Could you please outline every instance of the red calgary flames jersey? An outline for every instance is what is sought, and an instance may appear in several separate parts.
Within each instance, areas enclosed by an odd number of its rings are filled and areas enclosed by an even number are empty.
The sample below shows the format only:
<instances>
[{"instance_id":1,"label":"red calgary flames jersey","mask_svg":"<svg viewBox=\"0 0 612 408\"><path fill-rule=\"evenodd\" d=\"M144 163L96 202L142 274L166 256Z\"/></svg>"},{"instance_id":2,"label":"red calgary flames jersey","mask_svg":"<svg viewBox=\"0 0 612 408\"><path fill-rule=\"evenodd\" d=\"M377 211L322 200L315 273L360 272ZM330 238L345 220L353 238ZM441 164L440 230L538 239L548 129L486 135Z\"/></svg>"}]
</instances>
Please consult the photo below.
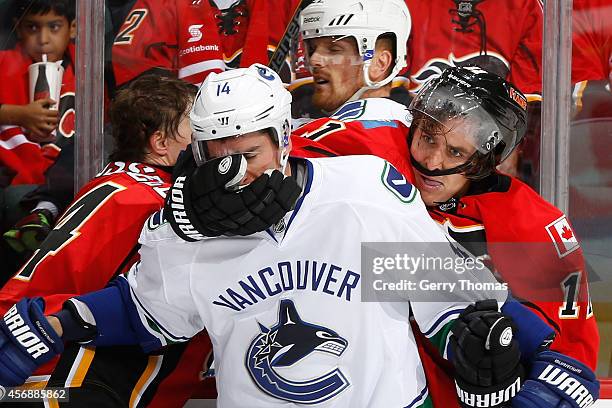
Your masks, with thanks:
<instances>
[{"instance_id":1,"label":"red calgary flames jersey","mask_svg":"<svg viewBox=\"0 0 612 408\"><path fill-rule=\"evenodd\" d=\"M417 89L430 79L437 76L447 67L454 66L477 65L487 70L498 74L513 83L532 100L541 99L542 74L541 67L543 14L541 0L518 0L498 1L486 0L479 2L461 2L449 0L406 0L412 19L412 28L409 42L408 71L412 89Z\"/></svg>"},{"instance_id":2,"label":"red calgary flames jersey","mask_svg":"<svg viewBox=\"0 0 612 408\"><path fill-rule=\"evenodd\" d=\"M461 198L454 208L450 208L445 212L435 209L429 210L432 218L442 224L450 235L477 255L489 255L493 269L508 284L514 296L521 299L555 329L557 337L551 348L578 359L594 369L599 345L599 336L588 293L587 274L582 251L568 219L561 211L546 201L521 181L505 175L496 174L483 181L488 183L485 191L476 191ZM486 243L480 251L472 245Z\"/></svg>"},{"instance_id":3,"label":"red calgary flames jersey","mask_svg":"<svg viewBox=\"0 0 612 408\"><path fill-rule=\"evenodd\" d=\"M69 297L103 288L112 278L130 266L136 253L135 249L141 229L147 217L162 207L165 194L169 186L170 174L153 167L137 163L114 162L108 165L101 174L86 185L58 221L55 227L41 246L24 265L13 278L9 280L0 292L0 311L4 311L24 296L44 296L47 313L57 312Z\"/></svg>"},{"instance_id":4,"label":"red calgary flames jersey","mask_svg":"<svg viewBox=\"0 0 612 408\"><path fill-rule=\"evenodd\" d=\"M572 82L576 83L588 80L608 80L612 72L612 0L573 0L573 20L572 69Z\"/></svg>"},{"instance_id":5,"label":"red calgary flames jersey","mask_svg":"<svg viewBox=\"0 0 612 408\"><path fill-rule=\"evenodd\" d=\"M295 0L243 0L229 9L220 10L208 0L190 1L138 0L132 8L116 37L113 45L112 54L115 78L118 85L126 82L143 72L156 68L164 69L193 84L200 84L210 72L220 72L229 68L246 67L256 62L267 64L269 55L275 50L299 2ZM287 64L284 75L288 78L289 72Z\"/></svg>"},{"instance_id":6,"label":"red calgary flames jersey","mask_svg":"<svg viewBox=\"0 0 612 408\"><path fill-rule=\"evenodd\" d=\"M309 146L306 150L316 153L316 147L338 153L345 151L344 155L372 155L383 157L404 174L411 174L410 164L404 159L408 154L407 146L405 140L408 129L401 123L394 121L381 121L355 120L348 123L333 119L322 118L311 122L295 130L293 134L292 142L294 147L303 150L305 146ZM366 143L374 134L379 139L379 143Z\"/></svg>"},{"instance_id":7,"label":"red calgary flames jersey","mask_svg":"<svg viewBox=\"0 0 612 408\"><path fill-rule=\"evenodd\" d=\"M75 125L75 81L73 63L75 56L74 45L70 44L65 55L64 68L59 106L59 122L54 143L39 144L28 140L24 129L18 126L9 124L0 127L0 166L7 167L14 175L11 184L44 184L44 173L57 157L63 145L74 135ZM25 105L29 104L29 79L28 68L33 62L18 45L15 49L0 52L0 60L4 61L0 75L0 103L4 104Z\"/></svg>"},{"instance_id":8,"label":"red calgary flames jersey","mask_svg":"<svg viewBox=\"0 0 612 408\"><path fill-rule=\"evenodd\" d=\"M145 222L150 215L162 208L165 195L170 186L171 174L151 166L138 163L115 162L110 164L81 190L42 245L16 274L0 291L0 312L4 313L11 305L24 297L42 296L46 304L46 313L58 312L67 298L103 288L114 276L127 270L136 259L138 238ZM211 348L210 342L204 333L193 338L179 359L170 362L170 369L144 370L142 378L152 391L139 382L133 386L139 400L143 395L154 391L153 406L182 406L199 382L199 377ZM55 360L39 369L36 374L49 374L56 364ZM70 375L64 386L79 386ZM91 368L96 364L96 357L92 357ZM161 365L167 361L159 359Z\"/></svg>"},{"instance_id":9,"label":"red calgary flames jersey","mask_svg":"<svg viewBox=\"0 0 612 408\"><path fill-rule=\"evenodd\" d=\"M578 359L595 369L599 344L599 334L588 297L588 289L583 255L567 217L519 180L505 175L494 175L486 189L463 196L455 206L446 206L446 212L430 208L431 217L444 226L451 236L479 255L488 255L491 259L490 266L507 282L514 295L527 301L527 305L555 329L557 336L551 348ZM373 154L388 160L411 181L413 176L409 159L406 128L389 126L365 128L358 120L340 125L334 119L320 119L298 130L294 134L317 139L303 143L292 141L297 146L309 145L308 150L329 150L341 155ZM417 338L432 397L446 406L457 406L454 385L445 367L440 365L438 355L431 356L422 338Z\"/></svg>"}]
</instances>

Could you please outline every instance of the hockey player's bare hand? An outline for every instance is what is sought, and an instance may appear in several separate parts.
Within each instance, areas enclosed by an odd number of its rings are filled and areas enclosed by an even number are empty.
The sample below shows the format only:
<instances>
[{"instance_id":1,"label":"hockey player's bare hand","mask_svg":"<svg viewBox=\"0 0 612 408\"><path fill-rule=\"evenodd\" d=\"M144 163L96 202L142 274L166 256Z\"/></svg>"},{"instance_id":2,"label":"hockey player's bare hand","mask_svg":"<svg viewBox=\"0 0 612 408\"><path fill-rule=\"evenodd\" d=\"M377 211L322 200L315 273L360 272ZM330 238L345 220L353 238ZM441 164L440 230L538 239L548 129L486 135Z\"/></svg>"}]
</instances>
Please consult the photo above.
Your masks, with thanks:
<instances>
[{"instance_id":1,"label":"hockey player's bare hand","mask_svg":"<svg viewBox=\"0 0 612 408\"><path fill-rule=\"evenodd\" d=\"M57 126L59 118L57 110L48 109L50 105L55 104L54 100L48 98L34 101L27 105L23 106L19 115L19 119L18 124L27 130L27 136L29 140L37 143L54 141L54 137L51 133Z\"/></svg>"}]
</instances>

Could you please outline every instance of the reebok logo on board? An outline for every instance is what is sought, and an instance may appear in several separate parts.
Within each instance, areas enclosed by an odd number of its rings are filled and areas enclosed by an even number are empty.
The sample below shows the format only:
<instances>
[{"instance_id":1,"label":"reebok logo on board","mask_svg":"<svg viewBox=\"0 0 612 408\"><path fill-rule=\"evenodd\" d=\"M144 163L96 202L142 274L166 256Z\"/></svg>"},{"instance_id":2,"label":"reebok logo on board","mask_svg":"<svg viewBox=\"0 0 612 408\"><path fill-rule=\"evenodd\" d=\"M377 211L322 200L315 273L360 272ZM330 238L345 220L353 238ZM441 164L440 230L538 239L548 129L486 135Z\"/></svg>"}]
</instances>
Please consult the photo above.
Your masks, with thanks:
<instances>
[{"instance_id":1,"label":"reebok logo on board","mask_svg":"<svg viewBox=\"0 0 612 408\"><path fill-rule=\"evenodd\" d=\"M565 216L562 216L545 227L547 232L551 238L558 254L561 259L570 253L578 249L580 246L575 236L574 232Z\"/></svg>"}]
</instances>

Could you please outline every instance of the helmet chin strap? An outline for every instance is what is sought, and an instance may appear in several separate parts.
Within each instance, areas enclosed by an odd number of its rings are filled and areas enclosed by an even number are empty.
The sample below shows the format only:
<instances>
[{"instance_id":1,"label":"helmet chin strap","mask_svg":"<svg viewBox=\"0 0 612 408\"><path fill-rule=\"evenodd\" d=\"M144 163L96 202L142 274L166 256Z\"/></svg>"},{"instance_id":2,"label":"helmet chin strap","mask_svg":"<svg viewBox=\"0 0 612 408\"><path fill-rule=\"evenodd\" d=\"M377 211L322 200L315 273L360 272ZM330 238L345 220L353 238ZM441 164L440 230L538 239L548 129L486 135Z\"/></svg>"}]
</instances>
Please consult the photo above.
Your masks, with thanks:
<instances>
[{"instance_id":1,"label":"helmet chin strap","mask_svg":"<svg viewBox=\"0 0 612 408\"><path fill-rule=\"evenodd\" d=\"M288 162L289 156L289 152L287 151L283 151L287 149L281 149L280 156L279 160L280 168L279 170L284 174L282 175L286 175L285 173Z\"/></svg>"},{"instance_id":2,"label":"helmet chin strap","mask_svg":"<svg viewBox=\"0 0 612 408\"><path fill-rule=\"evenodd\" d=\"M443 170L430 170L424 167L411 156L410 158L412 166L419 172L426 175L431 177L447 175L452 174L457 174L463 172L470 163L469 161L459 166L457 166L451 169ZM459 197L454 196L443 202L434 201L432 205L427 207L434 207L444 212L456 212L459 200Z\"/></svg>"},{"instance_id":3,"label":"helmet chin strap","mask_svg":"<svg viewBox=\"0 0 612 408\"><path fill-rule=\"evenodd\" d=\"M396 74L395 69L391 72L391 74L384 79L380 81L376 82L371 81L369 77L369 68L371 64L371 60L363 63L362 69L363 77L365 85L355 92L346 102L351 102L356 100L361 99L364 93L369 90L378 89L386 85L393 80Z\"/></svg>"},{"instance_id":4,"label":"helmet chin strap","mask_svg":"<svg viewBox=\"0 0 612 408\"><path fill-rule=\"evenodd\" d=\"M427 176L433 177L440 176L455 174L459 174L465 172L472 164L471 160L468 161L458 166L451 168L452 169L440 170L441 169L430 170L425 167L418 162L414 157L410 156L410 160L413 167L419 172Z\"/></svg>"}]
</instances>

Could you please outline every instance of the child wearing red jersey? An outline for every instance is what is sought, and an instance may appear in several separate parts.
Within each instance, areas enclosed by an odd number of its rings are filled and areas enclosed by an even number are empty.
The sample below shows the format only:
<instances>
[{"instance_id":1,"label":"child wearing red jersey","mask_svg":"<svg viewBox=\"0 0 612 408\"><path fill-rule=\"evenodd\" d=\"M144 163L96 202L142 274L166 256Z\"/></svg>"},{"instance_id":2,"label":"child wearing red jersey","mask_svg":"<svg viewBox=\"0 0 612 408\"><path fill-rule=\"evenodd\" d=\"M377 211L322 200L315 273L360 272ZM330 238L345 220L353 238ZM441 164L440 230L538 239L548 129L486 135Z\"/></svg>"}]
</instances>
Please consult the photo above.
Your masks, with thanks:
<instances>
[{"instance_id":1,"label":"child wearing red jersey","mask_svg":"<svg viewBox=\"0 0 612 408\"><path fill-rule=\"evenodd\" d=\"M4 171L14 174L9 184L40 184L44 182L44 172L55 159L61 147L74 134L74 47L72 43L76 33L74 0L38 0L36 1L21 1L17 3L16 26L18 43L14 49L1 51L1 57L4 62L0 78L2 85L0 89L0 166L4 167ZM29 99L29 81L28 68L32 63L41 62L44 57L50 62L62 61L64 72L59 102L46 97L32 102ZM50 105L58 103L59 110L49 109Z\"/></svg>"}]
</instances>

